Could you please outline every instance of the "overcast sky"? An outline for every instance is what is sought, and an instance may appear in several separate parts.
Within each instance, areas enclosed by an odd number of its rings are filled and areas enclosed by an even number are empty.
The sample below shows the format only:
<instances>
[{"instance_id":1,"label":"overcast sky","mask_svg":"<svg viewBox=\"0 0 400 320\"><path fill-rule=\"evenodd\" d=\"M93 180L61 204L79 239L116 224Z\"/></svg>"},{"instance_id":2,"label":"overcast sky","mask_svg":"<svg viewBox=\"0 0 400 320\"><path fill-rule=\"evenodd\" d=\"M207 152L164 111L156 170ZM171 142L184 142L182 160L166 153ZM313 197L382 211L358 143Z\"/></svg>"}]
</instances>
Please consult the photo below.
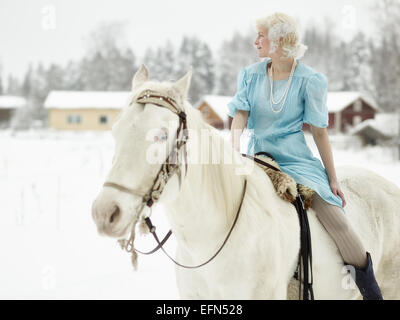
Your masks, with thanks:
<instances>
[{"instance_id":1,"label":"overcast sky","mask_svg":"<svg viewBox=\"0 0 400 320\"><path fill-rule=\"evenodd\" d=\"M274 1L260 0L200 0L196 1L188 0L62 0L0 0L0 62L3 68L2 74L3 78L9 73L19 76L26 70L28 63L42 61L47 65L51 62L63 63L82 56L84 48L83 37L88 35L100 22L120 20L128 22L127 39L135 54L141 59L145 49L150 46L159 47L169 38L174 44L179 44L184 34L195 35L209 44L213 50L218 49L222 40L230 38L234 30L243 31L251 28L255 18L279 11L294 15L302 27L310 23L320 24L327 16L337 23L335 32L347 37L359 29L372 34L375 27L370 15L370 7L375 0L281 0Z\"/></svg>"}]
</instances>

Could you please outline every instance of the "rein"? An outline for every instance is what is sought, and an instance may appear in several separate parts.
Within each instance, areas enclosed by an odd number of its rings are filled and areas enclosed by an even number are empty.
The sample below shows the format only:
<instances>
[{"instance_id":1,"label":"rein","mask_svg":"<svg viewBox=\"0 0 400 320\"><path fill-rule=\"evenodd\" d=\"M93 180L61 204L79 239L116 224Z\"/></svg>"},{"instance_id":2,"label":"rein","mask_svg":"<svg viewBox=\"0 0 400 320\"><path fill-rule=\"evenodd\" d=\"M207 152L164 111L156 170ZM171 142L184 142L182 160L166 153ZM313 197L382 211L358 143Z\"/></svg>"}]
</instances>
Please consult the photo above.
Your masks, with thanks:
<instances>
[{"instance_id":1,"label":"rein","mask_svg":"<svg viewBox=\"0 0 400 320\"><path fill-rule=\"evenodd\" d=\"M187 173L187 156L186 143L188 139L186 113L179 108L175 100L163 94L149 90L146 90L138 95L137 102L145 104L150 103L167 108L179 116L179 123L175 139L173 144L173 148L166 160L160 169L149 192L144 194L132 189L123 186L113 182L105 182L102 187L111 187L123 192L142 197L142 201L138 210L140 217L145 206L151 208L154 203L159 199L166 184L173 174L177 173L179 177L179 182L181 186L181 170L178 161L179 152L182 147L184 148L185 168L185 176ZM234 221L226 237L222 244L212 257L200 264L194 266L190 266L182 264L173 259L165 250L163 246L166 242L172 233L171 229L165 236L161 242L156 233L156 227L153 225L149 216L143 219L158 245L152 250L148 252L143 252L134 248L135 223L133 226L129 240L120 240L121 248L133 254L136 252L147 255L154 253L160 249L177 265L184 268L193 269L201 267L209 263L218 255L225 245L229 238L237 222L245 195L247 187L247 181L245 178L243 191L240 204L237 211ZM182 132L182 136L179 140L179 138Z\"/></svg>"},{"instance_id":2,"label":"rein","mask_svg":"<svg viewBox=\"0 0 400 320\"><path fill-rule=\"evenodd\" d=\"M220 247L211 258L204 262L200 264L192 266L185 265L178 262L169 255L165 250L163 246L169 237L172 233L171 229L160 243L158 236L155 231L155 226L153 226L149 217L145 218L145 221L150 231L153 235L158 245L156 248L149 252L145 253L139 251L135 249L137 252L144 254L150 254L155 252L160 248L167 256L167 257L177 265L184 268L191 269L195 269L203 266L207 264L213 260L220 252L223 248L228 240L238 220L242 205L246 191L247 187L247 179L244 183L244 188L240 204L238 209L233 223L225 239Z\"/></svg>"},{"instance_id":3,"label":"rein","mask_svg":"<svg viewBox=\"0 0 400 320\"><path fill-rule=\"evenodd\" d=\"M106 181L102 186L114 188L122 192L141 197L142 201L138 210L139 216L144 222L157 243L157 245L153 250L146 252L134 248L135 223L134 222L129 240L119 240L122 248L128 252L132 253L132 261L135 268L136 258L136 252L147 255L152 254L160 249L165 253L167 257L177 265L184 268L191 269L199 268L211 262L221 251L227 242L238 220L246 192L247 188L247 181L245 178L243 191L239 207L232 225L222 244L212 257L200 264L192 266L185 265L178 262L167 253L163 246L172 234L171 229L161 241L157 235L156 228L153 224L149 216L144 218L142 213L145 205L151 210L154 203L158 201L165 186L174 173L178 174L180 187L182 179L181 168L179 164L179 151L183 148L184 152L185 166L185 176L188 168L186 144L188 139L186 113L179 108L175 100L168 96L149 90L144 90L135 101L143 104L150 103L169 109L179 117L179 123L173 145L172 149L166 160L162 165L150 189L147 193L140 192L126 187L113 182ZM300 281L299 294L300 299L302 277L304 277L303 282L303 300L314 299L312 284L313 284L311 239L310 230L307 215L300 193L293 203L298 213L301 230L300 234L300 238L301 245L297 270L294 277ZM276 171L280 171L279 169L257 158L244 154L241 155L246 157L260 164ZM269 154L265 154L272 158Z\"/></svg>"},{"instance_id":4,"label":"rein","mask_svg":"<svg viewBox=\"0 0 400 320\"><path fill-rule=\"evenodd\" d=\"M294 278L299 281L299 300L302 296L304 300L314 300L313 285L312 253L311 234L307 214L302 196L298 187L297 186L298 195L292 203L295 207L298 213L300 228L300 250L298 263ZM276 171L281 171L281 170L255 157L244 154L241 155L253 160L257 163L267 167ZM255 155L263 154L274 160L273 156L264 152Z\"/></svg>"}]
</instances>

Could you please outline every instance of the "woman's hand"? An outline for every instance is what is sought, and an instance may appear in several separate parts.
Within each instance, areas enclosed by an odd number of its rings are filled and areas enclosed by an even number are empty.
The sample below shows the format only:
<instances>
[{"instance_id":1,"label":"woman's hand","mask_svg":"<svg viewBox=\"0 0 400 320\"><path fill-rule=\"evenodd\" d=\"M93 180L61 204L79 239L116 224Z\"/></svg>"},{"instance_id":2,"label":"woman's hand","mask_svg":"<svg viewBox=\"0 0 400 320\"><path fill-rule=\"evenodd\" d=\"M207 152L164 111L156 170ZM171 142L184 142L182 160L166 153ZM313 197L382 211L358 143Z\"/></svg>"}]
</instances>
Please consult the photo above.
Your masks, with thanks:
<instances>
[{"instance_id":1,"label":"woman's hand","mask_svg":"<svg viewBox=\"0 0 400 320\"><path fill-rule=\"evenodd\" d=\"M346 203L343 192L341 191L337 182L338 181L332 181L331 183L330 181L330 186L333 193L333 194L337 196L338 194L341 198L343 203L343 208L345 207Z\"/></svg>"}]
</instances>

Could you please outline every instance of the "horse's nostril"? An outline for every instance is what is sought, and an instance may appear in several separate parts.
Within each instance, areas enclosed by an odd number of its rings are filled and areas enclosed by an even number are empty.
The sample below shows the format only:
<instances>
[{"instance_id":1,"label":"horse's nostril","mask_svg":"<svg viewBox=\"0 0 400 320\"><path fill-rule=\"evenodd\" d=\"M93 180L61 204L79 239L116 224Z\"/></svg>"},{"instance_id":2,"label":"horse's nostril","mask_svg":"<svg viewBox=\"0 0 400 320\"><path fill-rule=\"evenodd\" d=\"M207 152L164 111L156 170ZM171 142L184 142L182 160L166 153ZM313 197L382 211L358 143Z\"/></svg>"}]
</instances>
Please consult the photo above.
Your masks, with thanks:
<instances>
[{"instance_id":1,"label":"horse's nostril","mask_svg":"<svg viewBox=\"0 0 400 320\"><path fill-rule=\"evenodd\" d=\"M113 223L118 217L120 213L120 210L118 206L117 205L114 211L110 217L110 223Z\"/></svg>"}]
</instances>

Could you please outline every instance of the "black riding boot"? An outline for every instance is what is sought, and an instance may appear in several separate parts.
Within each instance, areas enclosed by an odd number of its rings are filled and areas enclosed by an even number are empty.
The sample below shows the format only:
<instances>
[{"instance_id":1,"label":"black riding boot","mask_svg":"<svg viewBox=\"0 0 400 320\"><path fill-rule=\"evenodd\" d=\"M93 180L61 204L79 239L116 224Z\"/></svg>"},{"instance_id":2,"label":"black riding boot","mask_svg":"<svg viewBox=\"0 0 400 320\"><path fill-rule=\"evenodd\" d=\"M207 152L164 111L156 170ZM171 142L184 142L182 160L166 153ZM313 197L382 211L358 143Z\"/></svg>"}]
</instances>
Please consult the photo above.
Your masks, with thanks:
<instances>
[{"instance_id":1,"label":"black riding boot","mask_svg":"<svg viewBox=\"0 0 400 320\"><path fill-rule=\"evenodd\" d=\"M355 279L353 278L362 295L364 300L383 300L383 298L379 287L376 281L374 274L372 261L369 253L367 251L367 260L368 258L367 266L361 269L352 265L355 271ZM353 273L350 271L351 276L353 277Z\"/></svg>"}]
</instances>

